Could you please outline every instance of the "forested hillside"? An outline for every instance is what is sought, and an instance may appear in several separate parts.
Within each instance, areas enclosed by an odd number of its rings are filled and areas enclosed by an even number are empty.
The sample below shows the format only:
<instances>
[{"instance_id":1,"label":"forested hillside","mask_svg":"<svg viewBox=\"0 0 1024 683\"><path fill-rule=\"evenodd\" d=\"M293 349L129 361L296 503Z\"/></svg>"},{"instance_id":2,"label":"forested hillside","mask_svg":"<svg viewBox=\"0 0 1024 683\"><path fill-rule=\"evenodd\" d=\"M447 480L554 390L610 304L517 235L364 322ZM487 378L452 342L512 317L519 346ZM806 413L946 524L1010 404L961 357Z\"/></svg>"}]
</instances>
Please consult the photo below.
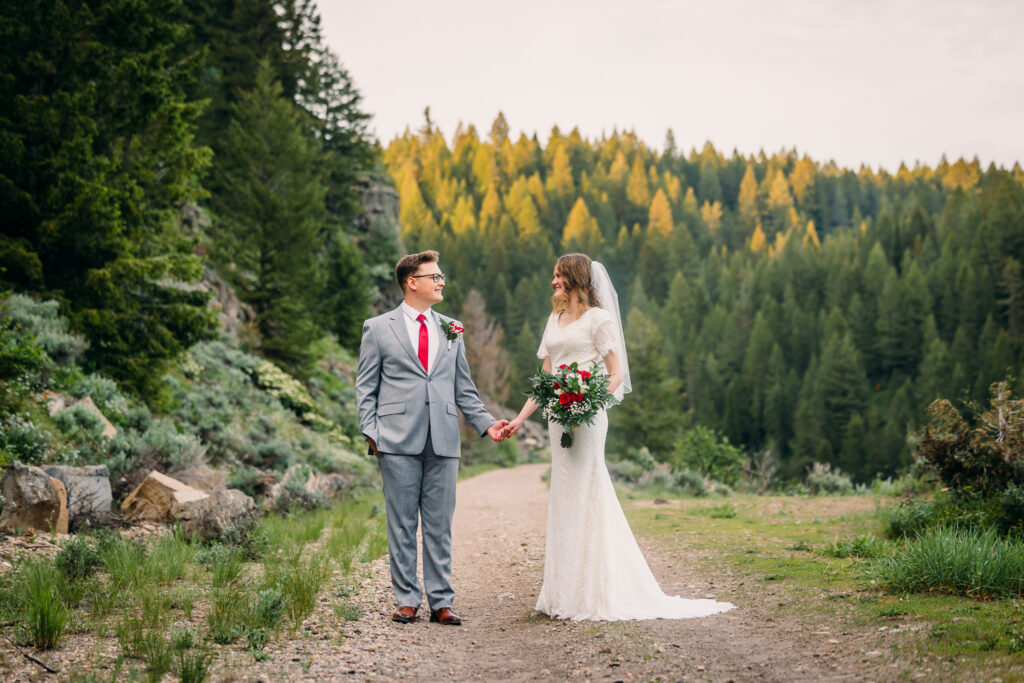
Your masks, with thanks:
<instances>
[{"instance_id":1,"label":"forested hillside","mask_svg":"<svg viewBox=\"0 0 1024 683\"><path fill-rule=\"evenodd\" d=\"M684 154L669 133L662 152L621 131L594 141L553 129L545 146L535 136L513 138L502 114L484 138L472 127L460 127L449 142L431 122L428 109L424 128L391 141L383 156L401 197L402 234L409 249L438 248L449 279L445 297L456 312L466 306L472 289L481 293L509 353L514 397L537 365L534 354L549 308L551 270L557 254L581 250L607 264L623 302L635 394L612 414L611 438L620 452L646 445L657 458L668 458L681 431L696 424L712 427L750 452L771 452L787 475L798 475L813 461L834 464L862 479L892 473L909 462L908 429L918 424L934 398L984 399L990 383L1020 368L1024 325L1024 173L962 160L889 172L847 169L786 150L770 155L723 154L710 145Z\"/></svg>"},{"instance_id":2,"label":"forested hillside","mask_svg":"<svg viewBox=\"0 0 1024 683\"><path fill-rule=\"evenodd\" d=\"M57 300L75 331L89 342L84 359L89 370L101 371L155 406L167 397L161 377L190 345L216 335L206 287L196 286L202 276L226 281L253 312L240 341L302 378L310 373L313 343L329 332L351 347L374 294L365 264L393 262L396 245L385 241L360 251L350 226L360 210L359 195L379 158L366 127L368 118L346 70L322 40L316 6L311 0L220 2L216 0L61 0L46 2L2 0L0 12L0 293L11 290Z\"/></svg>"}]
</instances>

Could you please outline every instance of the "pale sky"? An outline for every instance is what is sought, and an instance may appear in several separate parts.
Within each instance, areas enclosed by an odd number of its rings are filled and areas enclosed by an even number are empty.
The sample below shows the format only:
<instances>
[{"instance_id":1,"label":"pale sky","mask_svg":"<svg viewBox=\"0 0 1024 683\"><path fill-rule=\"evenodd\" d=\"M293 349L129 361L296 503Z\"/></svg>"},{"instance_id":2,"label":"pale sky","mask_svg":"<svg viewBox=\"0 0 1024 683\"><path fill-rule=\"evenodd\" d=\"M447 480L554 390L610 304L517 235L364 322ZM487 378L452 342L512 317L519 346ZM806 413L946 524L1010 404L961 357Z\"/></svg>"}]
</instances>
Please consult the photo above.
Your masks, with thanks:
<instances>
[{"instance_id":1,"label":"pale sky","mask_svg":"<svg viewBox=\"0 0 1024 683\"><path fill-rule=\"evenodd\" d=\"M794 147L816 159L856 168L862 163L894 171L901 161L935 166L943 153L951 160L961 156L1008 167L1024 159L1024 2L929 0L525 0L497 3L484 0L319 0L325 34L364 97L364 109L373 115L371 127L384 145L407 128L420 128L425 106L449 140L459 121L474 125L484 138L499 110L504 112L514 139L521 130L545 142L554 124L567 134L575 125L590 140L618 130L633 130L649 145L661 150L667 129L673 129L679 150L699 149L708 140L728 155L735 147L742 155Z\"/></svg>"}]
</instances>

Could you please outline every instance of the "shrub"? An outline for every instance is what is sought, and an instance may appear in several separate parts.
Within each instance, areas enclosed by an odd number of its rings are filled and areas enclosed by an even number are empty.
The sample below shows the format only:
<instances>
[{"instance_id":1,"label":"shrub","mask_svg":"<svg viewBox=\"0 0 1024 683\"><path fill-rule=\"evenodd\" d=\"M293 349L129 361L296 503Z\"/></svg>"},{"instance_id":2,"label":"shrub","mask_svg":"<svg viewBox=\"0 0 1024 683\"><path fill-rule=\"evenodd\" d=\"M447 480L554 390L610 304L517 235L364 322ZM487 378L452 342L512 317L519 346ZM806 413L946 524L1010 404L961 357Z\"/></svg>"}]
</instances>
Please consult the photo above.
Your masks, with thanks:
<instances>
[{"instance_id":1,"label":"shrub","mask_svg":"<svg viewBox=\"0 0 1024 683\"><path fill-rule=\"evenodd\" d=\"M837 468L833 469L830 464L814 462L804 482L808 490L812 495L847 494L852 492L854 488L852 481L849 476L843 473Z\"/></svg>"},{"instance_id":2,"label":"shrub","mask_svg":"<svg viewBox=\"0 0 1024 683\"><path fill-rule=\"evenodd\" d=\"M68 320L60 316L60 304L52 300L37 302L27 296L20 294L12 294L3 301L4 311L14 325L30 332L35 339L36 344L42 348L50 359L59 366L70 367L82 355L87 347L85 339L69 332Z\"/></svg>"},{"instance_id":3,"label":"shrub","mask_svg":"<svg viewBox=\"0 0 1024 683\"><path fill-rule=\"evenodd\" d=\"M730 444L727 438L708 428L699 425L686 431L676 443L670 458L674 467L692 469L714 480L733 486L739 482L746 459L742 451Z\"/></svg>"},{"instance_id":4,"label":"shrub","mask_svg":"<svg viewBox=\"0 0 1024 683\"><path fill-rule=\"evenodd\" d=\"M64 545L61 552L56 556L55 561L56 566L69 581L76 581L86 579L97 571L102 565L99 554L96 550L92 548L86 540L80 536L72 536Z\"/></svg>"},{"instance_id":5,"label":"shrub","mask_svg":"<svg viewBox=\"0 0 1024 683\"><path fill-rule=\"evenodd\" d=\"M931 502L915 498L900 502L897 506L884 509L881 513L883 520L884 534L890 539L910 538L914 537L932 525L936 516L935 505Z\"/></svg>"},{"instance_id":6,"label":"shrub","mask_svg":"<svg viewBox=\"0 0 1024 683\"><path fill-rule=\"evenodd\" d=\"M991 385L989 405L984 411L976 408L965 417L948 400L942 399L933 402L927 409L932 421L918 437L917 452L947 486L957 491L967 488L985 495L1002 492L1011 484L1024 485L1024 399L1012 399L1008 382L998 382Z\"/></svg>"},{"instance_id":7,"label":"shrub","mask_svg":"<svg viewBox=\"0 0 1024 683\"><path fill-rule=\"evenodd\" d=\"M14 414L0 418L0 466L5 466L16 460L26 464L40 464L48 461L52 443L50 435L33 422L29 416Z\"/></svg>"},{"instance_id":8,"label":"shrub","mask_svg":"<svg viewBox=\"0 0 1024 683\"><path fill-rule=\"evenodd\" d=\"M1019 595L1024 591L1024 543L1002 537L992 528L976 529L953 526L943 526L930 529L911 540L892 556L879 557L872 562L868 571L870 576L886 589L896 592L937 592L978 597L1005 597Z\"/></svg>"},{"instance_id":9,"label":"shrub","mask_svg":"<svg viewBox=\"0 0 1024 683\"><path fill-rule=\"evenodd\" d=\"M297 466L283 481L279 492L274 501L276 508L283 511L289 511L302 509L311 510L323 507L325 502L323 492L318 490L310 490L305 487L313 471L307 466Z\"/></svg>"},{"instance_id":10,"label":"shrub","mask_svg":"<svg viewBox=\"0 0 1024 683\"><path fill-rule=\"evenodd\" d=\"M675 471L675 486L684 492L697 497L704 497L708 492L703 475L688 468L684 468L679 470Z\"/></svg>"}]
</instances>

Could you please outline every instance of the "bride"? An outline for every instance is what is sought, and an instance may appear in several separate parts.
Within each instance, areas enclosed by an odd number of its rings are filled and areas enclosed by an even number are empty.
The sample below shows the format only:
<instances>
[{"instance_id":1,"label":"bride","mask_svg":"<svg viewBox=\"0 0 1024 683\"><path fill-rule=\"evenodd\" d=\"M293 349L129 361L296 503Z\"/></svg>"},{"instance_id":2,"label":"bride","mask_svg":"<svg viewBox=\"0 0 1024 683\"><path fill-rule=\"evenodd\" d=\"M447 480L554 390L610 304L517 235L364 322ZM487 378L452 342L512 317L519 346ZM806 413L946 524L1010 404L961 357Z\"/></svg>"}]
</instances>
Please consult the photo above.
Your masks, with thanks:
<instances>
[{"instance_id":1,"label":"bride","mask_svg":"<svg viewBox=\"0 0 1024 683\"><path fill-rule=\"evenodd\" d=\"M543 583L536 609L554 618L578 620L619 620L702 617L732 609L732 604L706 599L687 599L662 593L635 540L617 498L605 462L604 450L608 424L606 411L601 411L593 425L577 427L571 448L560 447L561 425L548 423L552 461ZM602 359L611 378L609 389L620 401L631 389L617 296L604 267L582 253L561 256L554 267L552 310L537 354L547 372L560 365L578 362L583 368ZM515 433L539 405L529 398L518 416L506 428L506 437Z\"/></svg>"}]
</instances>

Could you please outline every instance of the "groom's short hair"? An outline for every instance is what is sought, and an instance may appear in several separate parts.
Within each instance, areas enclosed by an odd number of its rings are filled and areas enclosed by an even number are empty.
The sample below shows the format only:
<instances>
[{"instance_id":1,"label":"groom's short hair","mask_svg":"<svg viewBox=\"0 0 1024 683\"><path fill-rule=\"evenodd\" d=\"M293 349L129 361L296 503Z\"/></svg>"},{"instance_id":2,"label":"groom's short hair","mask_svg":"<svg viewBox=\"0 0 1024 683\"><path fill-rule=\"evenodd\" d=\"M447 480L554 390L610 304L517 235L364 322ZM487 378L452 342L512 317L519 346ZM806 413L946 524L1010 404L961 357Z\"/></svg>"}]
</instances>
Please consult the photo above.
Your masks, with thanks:
<instances>
[{"instance_id":1,"label":"groom's short hair","mask_svg":"<svg viewBox=\"0 0 1024 683\"><path fill-rule=\"evenodd\" d=\"M439 252L431 250L408 255L404 257L397 263L395 271L397 281L403 292L405 291L407 278L415 273L423 263L436 263L439 258Z\"/></svg>"}]
</instances>

